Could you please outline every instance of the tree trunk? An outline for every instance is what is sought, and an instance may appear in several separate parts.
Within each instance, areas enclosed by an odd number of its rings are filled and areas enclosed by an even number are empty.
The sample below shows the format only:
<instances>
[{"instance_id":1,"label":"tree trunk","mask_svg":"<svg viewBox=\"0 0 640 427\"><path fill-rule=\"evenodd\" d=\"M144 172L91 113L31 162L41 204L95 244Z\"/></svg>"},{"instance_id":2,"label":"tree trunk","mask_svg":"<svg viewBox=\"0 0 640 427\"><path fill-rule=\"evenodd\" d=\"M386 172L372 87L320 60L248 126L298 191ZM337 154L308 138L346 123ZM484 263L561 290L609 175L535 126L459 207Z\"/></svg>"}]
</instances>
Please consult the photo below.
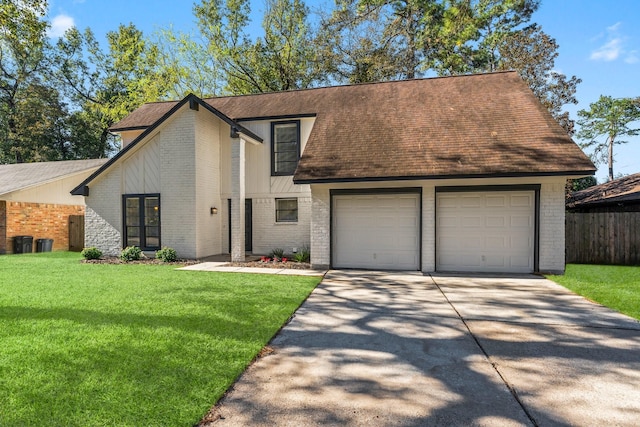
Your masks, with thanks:
<instances>
[{"instance_id":1,"label":"tree trunk","mask_svg":"<svg viewBox=\"0 0 640 427\"><path fill-rule=\"evenodd\" d=\"M608 154L609 176L609 181L611 181L614 179L613 172L613 153L614 137L612 134L609 138Z\"/></svg>"}]
</instances>

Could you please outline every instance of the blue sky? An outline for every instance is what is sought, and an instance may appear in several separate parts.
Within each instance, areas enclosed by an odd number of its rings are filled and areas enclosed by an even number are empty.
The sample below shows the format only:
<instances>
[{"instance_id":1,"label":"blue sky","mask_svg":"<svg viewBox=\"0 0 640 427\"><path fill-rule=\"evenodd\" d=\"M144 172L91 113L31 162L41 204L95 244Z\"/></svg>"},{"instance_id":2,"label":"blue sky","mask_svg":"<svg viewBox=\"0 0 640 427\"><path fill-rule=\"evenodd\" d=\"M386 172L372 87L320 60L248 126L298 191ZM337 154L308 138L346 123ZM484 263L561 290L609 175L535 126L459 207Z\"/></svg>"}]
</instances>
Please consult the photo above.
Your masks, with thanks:
<instances>
[{"instance_id":1,"label":"blue sky","mask_svg":"<svg viewBox=\"0 0 640 427\"><path fill-rule=\"evenodd\" d=\"M570 76L575 75L582 79L577 91L578 105L566 107L575 120L577 110L589 108L589 104L596 101L601 94L617 97L640 97L640 4L639 0L542 0L541 6L532 18L550 35L555 38L560 47L555 69ZM56 37L72 24L81 29L90 27L102 41L107 31L116 30L119 24L133 23L148 35L160 28L172 26L176 29L188 32L196 30L192 13L193 1L177 0L51 0L49 17L52 23L51 36ZM615 146L614 173L630 174L640 172L640 137L635 137L627 144ZM263 0L253 0L253 7L257 22L264 7ZM598 182L605 182L607 174L607 165L601 165L596 175ZM321 0L309 1L310 8L319 7Z\"/></svg>"}]
</instances>

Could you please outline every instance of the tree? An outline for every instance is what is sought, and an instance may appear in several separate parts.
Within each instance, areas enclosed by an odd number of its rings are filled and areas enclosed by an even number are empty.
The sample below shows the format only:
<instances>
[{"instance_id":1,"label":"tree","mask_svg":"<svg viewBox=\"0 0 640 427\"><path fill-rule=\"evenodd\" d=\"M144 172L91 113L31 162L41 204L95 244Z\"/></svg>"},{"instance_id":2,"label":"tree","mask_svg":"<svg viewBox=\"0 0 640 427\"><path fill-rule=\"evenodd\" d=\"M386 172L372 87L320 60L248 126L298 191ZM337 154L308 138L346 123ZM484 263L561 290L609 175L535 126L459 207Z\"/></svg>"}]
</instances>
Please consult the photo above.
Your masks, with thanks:
<instances>
[{"instance_id":1,"label":"tree","mask_svg":"<svg viewBox=\"0 0 640 427\"><path fill-rule=\"evenodd\" d=\"M582 81L574 75L570 78L554 70L559 47L556 41L545 33L536 23L520 30L508 33L497 44L498 53L496 66L496 70L517 70L536 96L569 135L574 135L574 122L569 117L568 112L562 111L563 106L570 103L577 104L575 96L577 85Z\"/></svg>"},{"instance_id":2,"label":"tree","mask_svg":"<svg viewBox=\"0 0 640 427\"><path fill-rule=\"evenodd\" d=\"M216 60L209 53L207 46L197 42L191 34L176 32L171 29L163 29L157 36L155 42L159 50L159 67L168 75L174 76L175 85L168 96L179 99L191 93L203 98L219 95L224 85L222 71Z\"/></svg>"},{"instance_id":3,"label":"tree","mask_svg":"<svg viewBox=\"0 0 640 427\"><path fill-rule=\"evenodd\" d=\"M333 66L328 68L338 81L359 82L411 78L430 71L443 75L452 75L503 70L516 70L530 86L534 93L570 135L573 131L573 123L562 109L565 104L576 103L575 92L580 80L574 76L569 78L553 70L558 48L556 41L543 32L537 24L527 25L539 6L540 0L340 0L332 16L324 21L326 36L320 50L330 58Z\"/></svg>"},{"instance_id":4,"label":"tree","mask_svg":"<svg viewBox=\"0 0 640 427\"><path fill-rule=\"evenodd\" d=\"M194 10L202 36L206 42L208 52L221 69L226 91L233 94L259 93L312 87L324 78L318 67L308 19L308 9L301 0L268 0L263 22L264 36L252 40L246 31L249 24L250 5L248 0L228 0L223 4L221 0L203 0L200 4L194 6Z\"/></svg>"},{"instance_id":5,"label":"tree","mask_svg":"<svg viewBox=\"0 0 640 427\"><path fill-rule=\"evenodd\" d=\"M607 161L608 165L608 177L610 181L614 179L613 165L614 161L613 149L616 144L628 143L619 137L640 135L640 128L629 126L633 123L640 120L640 98L620 98L616 99L609 96L601 95L597 102L591 103L589 110L580 110L578 114L579 118L578 123L580 127L577 137L585 141L579 145L583 148L594 147L593 158L596 163Z\"/></svg>"},{"instance_id":6,"label":"tree","mask_svg":"<svg viewBox=\"0 0 640 427\"><path fill-rule=\"evenodd\" d=\"M28 105L23 102L23 97L29 94L28 87L41 87L41 82L47 73L49 64L47 60L49 47L46 35L48 24L43 18L47 10L47 2L43 0L29 0L19 1L1 0L0 5L0 103L3 123L6 127L6 131L2 134L3 139L0 143L2 150L0 161L5 162L21 162L31 160L25 157L25 153L20 144L30 139L24 132L29 128L19 121L27 112L20 110Z\"/></svg>"},{"instance_id":7,"label":"tree","mask_svg":"<svg viewBox=\"0 0 640 427\"><path fill-rule=\"evenodd\" d=\"M57 62L59 66L57 74L68 90L68 94L80 107L80 111L74 114L71 120L73 134L81 131L77 121L83 120L99 129L99 133L80 132L86 137L99 137L86 142L93 147L84 147L77 151L82 152L106 155L115 149L115 141L108 131L109 127L146 102L157 101L166 98L176 86L176 75L160 67L160 56L158 47L144 38L143 33L132 24L119 26L118 31L107 32L108 51L104 52L90 29L86 29L83 34L75 28L68 30L64 37L59 40Z\"/></svg>"}]
</instances>

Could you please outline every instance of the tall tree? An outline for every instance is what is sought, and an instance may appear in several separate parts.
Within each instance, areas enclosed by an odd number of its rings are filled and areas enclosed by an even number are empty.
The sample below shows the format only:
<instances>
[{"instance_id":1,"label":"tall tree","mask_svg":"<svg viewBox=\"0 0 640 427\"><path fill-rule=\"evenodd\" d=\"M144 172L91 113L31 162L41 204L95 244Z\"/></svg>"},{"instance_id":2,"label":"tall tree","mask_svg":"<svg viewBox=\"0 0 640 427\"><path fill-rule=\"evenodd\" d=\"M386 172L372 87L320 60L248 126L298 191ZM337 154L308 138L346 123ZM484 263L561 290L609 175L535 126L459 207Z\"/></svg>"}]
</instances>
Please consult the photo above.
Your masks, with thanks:
<instances>
[{"instance_id":1,"label":"tall tree","mask_svg":"<svg viewBox=\"0 0 640 427\"><path fill-rule=\"evenodd\" d=\"M574 76L569 78L553 70L558 47L555 40L544 33L538 25L529 23L541 0L338 0L336 9L329 19L325 19L326 33L333 36L325 37L322 49L333 62L333 66L329 68L338 81L356 82L411 78L430 71L443 75L451 75L512 69L518 71L536 95L568 133L573 133L573 123L563 109L564 104L577 103L575 92L580 80ZM355 33L355 48L343 41L353 42Z\"/></svg>"},{"instance_id":2,"label":"tall tree","mask_svg":"<svg viewBox=\"0 0 640 427\"><path fill-rule=\"evenodd\" d=\"M70 29L58 43L58 74L69 90L69 96L79 104L84 115L76 115L75 119L83 117L91 123L99 126L100 131L99 140L91 142L95 149L87 151L108 153L116 148L115 143L107 129L144 103L164 99L175 86L176 76L165 69L160 68L160 57L158 47L146 39L141 31L132 24L120 26L118 30L107 33L108 51L103 51L91 30L87 29L82 33L75 28Z\"/></svg>"},{"instance_id":3,"label":"tall tree","mask_svg":"<svg viewBox=\"0 0 640 427\"><path fill-rule=\"evenodd\" d=\"M47 53L50 47L47 41L46 32L48 25L44 18L48 6L46 0L26 0L22 1L0 0L0 112L3 116L3 121L6 127L0 146L2 150L0 161L5 162L19 162L28 161L20 145L24 141L29 139L24 132L28 129L19 122L22 111L26 104L20 102L30 93L27 89L31 87L40 86L49 66Z\"/></svg>"},{"instance_id":4,"label":"tall tree","mask_svg":"<svg viewBox=\"0 0 640 427\"><path fill-rule=\"evenodd\" d=\"M495 70L517 70L536 96L569 135L574 135L574 121L570 119L568 112L562 110L565 104L578 104L575 96L577 85L582 81L575 76L569 77L555 70L555 60L558 55L558 45L556 41L544 32L536 23L522 29L508 33L502 38L497 46L498 52Z\"/></svg>"},{"instance_id":5,"label":"tall tree","mask_svg":"<svg viewBox=\"0 0 640 427\"><path fill-rule=\"evenodd\" d=\"M222 79L222 70L213 56L209 54L208 47L200 43L189 33L179 32L169 28L161 30L156 36L155 41L159 51L159 69L164 70L164 73L173 77L175 85L168 95L172 98L182 98L188 94L193 93L202 98L213 96L221 94L224 83Z\"/></svg>"},{"instance_id":6,"label":"tall tree","mask_svg":"<svg viewBox=\"0 0 640 427\"><path fill-rule=\"evenodd\" d=\"M302 0L268 0L263 22L264 36L252 39L248 33L250 7L249 0L228 0L224 3L220 0L203 0L193 7L201 33L206 42L208 51L222 70L227 92L235 94L257 93L306 88L318 83L323 78L317 65L308 18L308 9Z\"/></svg>"},{"instance_id":7,"label":"tall tree","mask_svg":"<svg viewBox=\"0 0 640 427\"><path fill-rule=\"evenodd\" d=\"M640 121L640 98L613 98L609 96L601 95L597 102L591 103L589 110L582 110L578 111L580 129L577 134L578 138L586 141L579 145L583 148L594 148L593 158L596 163L606 161L608 165L608 177L610 181L614 179L613 165L614 161L614 145L629 142L619 138L627 136L635 136L640 135L640 128L631 126L635 122Z\"/></svg>"}]
</instances>

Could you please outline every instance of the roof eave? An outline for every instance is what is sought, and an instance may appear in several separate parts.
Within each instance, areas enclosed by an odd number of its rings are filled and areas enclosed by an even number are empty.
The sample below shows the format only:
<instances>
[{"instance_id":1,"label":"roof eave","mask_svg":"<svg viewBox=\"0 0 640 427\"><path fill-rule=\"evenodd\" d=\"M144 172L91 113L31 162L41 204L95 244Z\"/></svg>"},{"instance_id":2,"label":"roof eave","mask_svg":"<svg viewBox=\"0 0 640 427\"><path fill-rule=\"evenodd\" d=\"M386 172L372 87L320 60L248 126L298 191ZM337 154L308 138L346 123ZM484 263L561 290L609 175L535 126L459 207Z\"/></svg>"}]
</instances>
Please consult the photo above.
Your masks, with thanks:
<instances>
[{"instance_id":1,"label":"roof eave","mask_svg":"<svg viewBox=\"0 0 640 427\"><path fill-rule=\"evenodd\" d=\"M309 184L342 183L373 182L396 181L421 180L465 179L496 178L538 177L559 176L567 176L576 177L593 175L596 170L589 170L585 171L570 171L522 173L518 172L495 173L477 174L434 175L399 176L379 177L347 177L341 178L337 177L333 178L296 178L294 174L293 180L294 184Z\"/></svg>"},{"instance_id":2,"label":"roof eave","mask_svg":"<svg viewBox=\"0 0 640 427\"><path fill-rule=\"evenodd\" d=\"M189 94L174 106L158 120L150 126L146 127L142 133L129 144L81 183L69 192L73 195L89 196L89 190L88 185L112 165L135 147L150 134L186 104L189 103L195 103L202 106L222 120L233 128L257 141L263 142L261 138L208 104L194 94Z\"/></svg>"}]
</instances>

